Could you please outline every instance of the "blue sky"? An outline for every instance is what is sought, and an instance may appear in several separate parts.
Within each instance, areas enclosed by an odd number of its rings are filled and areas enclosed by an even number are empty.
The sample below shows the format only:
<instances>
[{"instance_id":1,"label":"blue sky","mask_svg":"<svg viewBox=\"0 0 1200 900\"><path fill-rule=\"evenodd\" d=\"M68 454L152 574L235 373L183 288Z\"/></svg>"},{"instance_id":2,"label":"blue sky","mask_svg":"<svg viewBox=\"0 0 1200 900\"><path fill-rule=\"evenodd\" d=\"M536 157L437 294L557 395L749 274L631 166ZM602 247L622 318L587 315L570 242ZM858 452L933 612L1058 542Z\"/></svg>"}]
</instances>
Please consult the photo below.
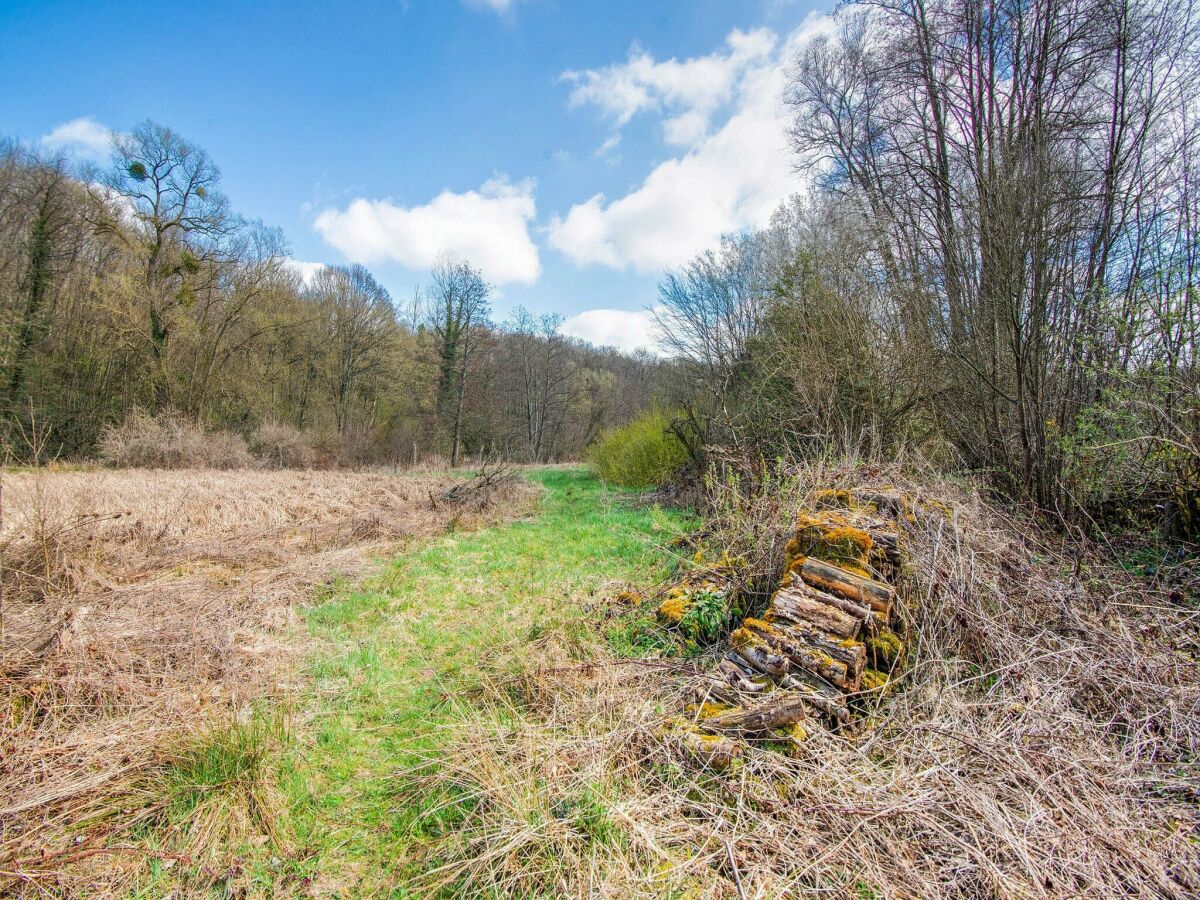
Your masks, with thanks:
<instances>
[{"instance_id":1,"label":"blue sky","mask_svg":"<svg viewBox=\"0 0 1200 900\"><path fill-rule=\"evenodd\" d=\"M500 319L516 304L571 317L566 330L601 342L642 343L658 277L730 230L764 224L773 206L799 187L786 150L781 68L800 42L825 27L827 4L789 0L695 0L691 2L593 0L354 0L338 3L209 1L147 7L123 3L4 0L0 16L0 133L84 158L102 155L107 133L149 118L170 126L207 150L222 169L224 189L240 212L284 229L298 263L363 261L401 301L426 279L431 259L444 250L472 259L499 290L494 306Z\"/></svg>"}]
</instances>

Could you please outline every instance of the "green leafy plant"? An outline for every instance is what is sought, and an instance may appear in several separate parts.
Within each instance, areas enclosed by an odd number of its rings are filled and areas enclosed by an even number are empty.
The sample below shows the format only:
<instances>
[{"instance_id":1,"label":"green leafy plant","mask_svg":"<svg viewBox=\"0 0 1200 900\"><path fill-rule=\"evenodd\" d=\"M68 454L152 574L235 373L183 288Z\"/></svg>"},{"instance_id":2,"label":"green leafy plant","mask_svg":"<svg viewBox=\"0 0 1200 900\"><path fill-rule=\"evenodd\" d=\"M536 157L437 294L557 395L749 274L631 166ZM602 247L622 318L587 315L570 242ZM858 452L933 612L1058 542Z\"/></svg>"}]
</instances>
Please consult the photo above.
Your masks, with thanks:
<instances>
[{"instance_id":1,"label":"green leafy plant","mask_svg":"<svg viewBox=\"0 0 1200 900\"><path fill-rule=\"evenodd\" d=\"M722 591L699 591L692 595L688 606L680 622L679 628L689 639L702 643L711 643L718 638L728 622L730 611L729 597Z\"/></svg>"}]
</instances>

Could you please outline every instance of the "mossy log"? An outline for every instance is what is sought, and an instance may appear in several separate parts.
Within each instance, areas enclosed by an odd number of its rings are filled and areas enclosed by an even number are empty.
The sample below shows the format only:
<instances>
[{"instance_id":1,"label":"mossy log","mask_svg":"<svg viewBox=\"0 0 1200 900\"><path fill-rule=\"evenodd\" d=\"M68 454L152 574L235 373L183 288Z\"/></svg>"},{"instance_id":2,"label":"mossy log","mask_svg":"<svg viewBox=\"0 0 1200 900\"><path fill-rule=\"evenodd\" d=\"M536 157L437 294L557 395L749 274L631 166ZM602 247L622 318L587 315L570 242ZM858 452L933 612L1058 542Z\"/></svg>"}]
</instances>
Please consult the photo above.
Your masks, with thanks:
<instances>
[{"instance_id":1,"label":"mossy log","mask_svg":"<svg viewBox=\"0 0 1200 900\"><path fill-rule=\"evenodd\" d=\"M700 719L697 724L702 729L720 734L752 735L770 731L774 729L804 721L808 716L810 705L801 693L786 691L775 691L761 702L749 707L722 712Z\"/></svg>"},{"instance_id":2,"label":"mossy log","mask_svg":"<svg viewBox=\"0 0 1200 900\"><path fill-rule=\"evenodd\" d=\"M871 607L822 590L806 583L802 579L793 578L785 587L802 588L810 596L822 602L835 607L856 618L864 621L868 620L872 612Z\"/></svg>"},{"instance_id":3,"label":"mossy log","mask_svg":"<svg viewBox=\"0 0 1200 900\"><path fill-rule=\"evenodd\" d=\"M855 692L858 688L858 678L863 665L858 655L853 656L854 669L850 668L847 661L836 659L826 649L816 646L808 640L807 635L797 630L755 619L746 619L742 626L757 635L780 655L787 657L794 667L806 670L847 691ZM839 655L850 658L849 650L838 647ZM826 646L837 646L835 642L825 641Z\"/></svg>"},{"instance_id":4,"label":"mossy log","mask_svg":"<svg viewBox=\"0 0 1200 900\"><path fill-rule=\"evenodd\" d=\"M817 651L821 652L846 665L848 673L855 684L869 660L869 647L859 640L837 640L798 626L790 630L798 633L803 640ZM847 688L854 691L858 688Z\"/></svg>"},{"instance_id":5,"label":"mossy log","mask_svg":"<svg viewBox=\"0 0 1200 900\"><path fill-rule=\"evenodd\" d=\"M737 634L744 629L739 629L730 637L734 645L726 657L736 664L746 666L756 672L774 677L778 677L787 674L791 667L787 659L774 652L760 639L748 632L744 634L754 640L748 640Z\"/></svg>"},{"instance_id":6,"label":"mossy log","mask_svg":"<svg viewBox=\"0 0 1200 900\"><path fill-rule=\"evenodd\" d=\"M702 767L722 772L730 768L743 754L743 747L735 741L727 737L690 730L680 730L673 735L675 741L680 750L694 762Z\"/></svg>"},{"instance_id":7,"label":"mossy log","mask_svg":"<svg viewBox=\"0 0 1200 900\"><path fill-rule=\"evenodd\" d=\"M794 583L789 587L780 589L775 595L769 608L769 617L773 620L781 620L806 625L842 638L852 638L858 634L867 616L849 613L838 604L827 602L827 596L818 590L814 590L807 585ZM861 608L857 610L869 614L867 608Z\"/></svg>"},{"instance_id":8,"label":"mossy log","mask_svg":"<svg viewBox=\"0 0 1200 900\"><path fill-rule=\"evenodd\" d=\"M862 604L866 604L884 620L888 619L895 593L891 586L831 564L809 557L804 562L800 570L801 579L811 586Z\"/></svg>"},{"instance_id":9,"label":"mossy log","mask_svg":"<svg viewBox=\"0 0 1200 900\"><path fill-rule=\"evenodd\" d=\"M873 537L844 513L826 512L815 515L803 512L798 518L794 535L786 546L785 551L788 560L794 563L809 555L832 562L854 565L865 565L873 548Z\"/></svg>"}]
</instances>

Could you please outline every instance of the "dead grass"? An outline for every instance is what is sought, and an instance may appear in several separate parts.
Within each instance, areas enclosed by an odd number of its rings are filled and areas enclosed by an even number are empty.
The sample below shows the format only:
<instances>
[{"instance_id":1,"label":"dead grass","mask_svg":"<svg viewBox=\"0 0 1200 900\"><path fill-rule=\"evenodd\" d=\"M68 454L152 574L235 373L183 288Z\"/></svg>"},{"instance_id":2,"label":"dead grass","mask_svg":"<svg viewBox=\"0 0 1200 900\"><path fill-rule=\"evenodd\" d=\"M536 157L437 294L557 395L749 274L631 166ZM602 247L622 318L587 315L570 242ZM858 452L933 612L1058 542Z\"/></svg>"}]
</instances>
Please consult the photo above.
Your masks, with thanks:
<instances>
[{"instance_id":1,"label":"dead grass","mask_svg":"<svg viewBox=\"0 0 1200 900\"><path fill-rule=\"evenodd\" d=\"M813 467L754 491L721 495L705 542L715 550L754 559L763 583L778 577L795 513L817 489L888 485L922 501L904 527L908 561L903 585L915 641L911 666L891 696L880 702L861 737L818 734L791 758L760 745L728 774L706 772L678 751L664 723L686 706L695 663L616 659L600 640L580 642L555 633L499 659L449 753L397 777L403 788L453 824L430 830L419 888L464 896L915 897L1191 897L1200 893L1198 840L1200 684L1195 655L1197 612L1156 588L1133 582L1088 548L1049 541L1031 522L1010 518L952 483L886 470Z\"/></svg>"},{"instance_id":2,"label":"dead grass","mask_svg":"<svg viewBox=\"0 0 1200 900\"><path fill-rule=\"evenodd\" d=\"M336 575L360 572L371 558L402 541L480 522L527 507L530 491L508 479L488 503L473 494L470 509L441 497L457 480L327 472L120 471L4 473L0 537L3 595L0 653L0 891L87 884L90 872L141 863L143 855L116 840L136 826L168 811L164 769L187 772L196 747L224 740L267 739L252 728L252 702L287 694L294 679L290 664L305 643L294 623L297 605ZM261 815L271 791L239 768L226 782L217 752L216 785L257 786L197 799L200 811L231 796L258 798L248 815ZM204 846L204 814L189 815L189 846Z\"/></svg>"}]
</instances>

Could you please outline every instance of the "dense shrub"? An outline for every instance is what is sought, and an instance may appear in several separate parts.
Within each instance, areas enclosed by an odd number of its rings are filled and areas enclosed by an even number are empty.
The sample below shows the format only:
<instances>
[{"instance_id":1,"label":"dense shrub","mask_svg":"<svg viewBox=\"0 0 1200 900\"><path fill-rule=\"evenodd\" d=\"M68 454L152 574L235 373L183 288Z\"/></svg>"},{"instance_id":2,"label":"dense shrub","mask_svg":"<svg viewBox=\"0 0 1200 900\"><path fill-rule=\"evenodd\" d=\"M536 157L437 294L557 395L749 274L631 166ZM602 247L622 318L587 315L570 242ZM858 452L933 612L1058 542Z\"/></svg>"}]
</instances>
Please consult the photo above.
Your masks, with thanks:
<instances>
[{"instance_id":1,"label":"dense shrub","mask_svg":"<svg viewBox=\"0 0 1200 900\"><path fill-rule=\"evenodd\" d=\"M107 427L101 437L99 448L101 458L111 466L171 469L198 468L232 469L253 467L255 462L244 439L234 433L209 431L176 415L166 414L154 417L137 410L120 424Z\"/></svg>"},{"instance_id":2,"label":"dense shrub","mask_svg":"<svg viewBox=\"0 0 1200 900\"><path fill-rule=\"evenodd\" d=\"M250 446L254 454L268 467L284 469L289 468L311 468L317 456L310 436L290 425L278 422L265 422L252 434Z\"/></svg>"},{"instance_id":3,"label":"dense shrub","mask_svg":"<svg viewBox=\"0 0 1200 900\"><path fill-rule=\"evenodd\" d=\"M685 447L675 434L669 431L670 418L661 411L656 410L643 414L624 426L607 431L588 451L588 460L602 478L613 483L633 487L647 487L660 485L687 464L688 456Z\"/></svg>"}]
</instances>

